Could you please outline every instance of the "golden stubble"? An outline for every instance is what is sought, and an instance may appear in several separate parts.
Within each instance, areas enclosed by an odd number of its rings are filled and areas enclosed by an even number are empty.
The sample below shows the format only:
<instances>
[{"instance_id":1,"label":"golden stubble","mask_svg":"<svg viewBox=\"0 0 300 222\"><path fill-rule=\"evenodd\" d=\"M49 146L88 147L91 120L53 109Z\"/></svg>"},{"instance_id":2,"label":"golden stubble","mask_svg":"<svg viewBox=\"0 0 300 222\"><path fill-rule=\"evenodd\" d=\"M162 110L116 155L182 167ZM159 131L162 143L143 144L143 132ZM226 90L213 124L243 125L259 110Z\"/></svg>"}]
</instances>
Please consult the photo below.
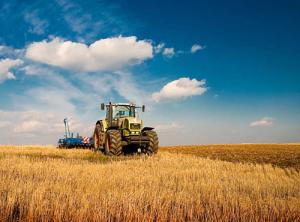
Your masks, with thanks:
<instances>
[{"instance_id":1,"label":"golden stubble","mask_svg":"<svg viewBox=\"0 0 300 222\"><path fill-rule=\"evenodd\" d=\"M29 147L9 147L1 146L0 151L0 221L14 220L29 221L293 221L300 220L300 174L295 168L283 168L275 167L270 164L235 163L176 153L162 152L153 157L141 156L135 156L116 158L111 158L85 150L60 150L49 147L45 148Z\"/></svg>"}]
</instances>

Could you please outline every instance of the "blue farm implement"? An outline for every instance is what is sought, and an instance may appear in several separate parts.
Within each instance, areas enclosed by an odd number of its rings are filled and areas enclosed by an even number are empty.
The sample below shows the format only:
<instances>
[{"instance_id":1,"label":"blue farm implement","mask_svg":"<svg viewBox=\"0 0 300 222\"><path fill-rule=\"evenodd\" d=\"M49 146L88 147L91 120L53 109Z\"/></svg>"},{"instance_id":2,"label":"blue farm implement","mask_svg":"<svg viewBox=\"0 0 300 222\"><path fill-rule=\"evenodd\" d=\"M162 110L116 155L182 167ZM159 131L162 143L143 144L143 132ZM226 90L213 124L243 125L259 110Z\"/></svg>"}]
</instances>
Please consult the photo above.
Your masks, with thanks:
<instances>
[{"instance_id":1,"label":"blue farm implement","mask_svg":"<svg viewBox=\"0 0 300 222\"><path fill-rule=\"evenodd\" d=\"M70 133L68 120L66 117L64 120L65 130L65 134L64 138L59 139L58 142L58 148L65 148L69 149L72 148L86 148L90 149L94 145L93 138L91 137L81 137L77 132L77 136L75 137L74 138L73 133Z\"/></svg>"}]
</instances>

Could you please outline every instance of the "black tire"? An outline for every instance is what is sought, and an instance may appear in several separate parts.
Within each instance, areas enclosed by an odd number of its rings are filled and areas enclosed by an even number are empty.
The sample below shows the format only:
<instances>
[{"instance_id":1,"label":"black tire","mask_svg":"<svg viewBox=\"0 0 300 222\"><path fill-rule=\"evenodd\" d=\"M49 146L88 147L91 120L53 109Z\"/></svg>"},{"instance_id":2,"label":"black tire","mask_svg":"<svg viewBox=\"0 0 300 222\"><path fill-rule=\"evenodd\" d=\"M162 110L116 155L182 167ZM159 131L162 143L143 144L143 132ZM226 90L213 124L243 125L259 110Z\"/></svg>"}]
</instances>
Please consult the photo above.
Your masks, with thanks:
<instances>
[{"instance_id":1,"label":"black tire","mask_svg":"<svg viewBox=\"0 0 300 222\"><path fill-rule=\"evenodd\" d=\"M98 122L95 127L95 128L93 136L94 144L92 148L95 152L100 149L101 145L103 145L104 141L103 142L104 136L104 132L102 131L102 127L100 123Z\"/></svg>"},{"instance_id":2,"label":"black tire","mask_svg":"<svg viewBox=\"0 0 300 222\"><path fill-rule=\"evenodd\" d=\"M121 132L118 130L110 130L106 132L105 143L104 147L105 149L105 154L107 155L111 155L118 156L122 154L123 152L122 143L122 139Z\"/></svg>"},{"instance_id":3,"label":"black tire","mask_svg":"<svg viewBox=\"0 0 300 222\"><path fill-rule=\"evenodd\" d=\"M147 137L148 135L149 141L149 142L148 146L144 149L144 153L148 154L149 155L156 154L158 151L159 142L157 134L155 131L146 131L145 133Z\"/></svg>"}]
</instances>

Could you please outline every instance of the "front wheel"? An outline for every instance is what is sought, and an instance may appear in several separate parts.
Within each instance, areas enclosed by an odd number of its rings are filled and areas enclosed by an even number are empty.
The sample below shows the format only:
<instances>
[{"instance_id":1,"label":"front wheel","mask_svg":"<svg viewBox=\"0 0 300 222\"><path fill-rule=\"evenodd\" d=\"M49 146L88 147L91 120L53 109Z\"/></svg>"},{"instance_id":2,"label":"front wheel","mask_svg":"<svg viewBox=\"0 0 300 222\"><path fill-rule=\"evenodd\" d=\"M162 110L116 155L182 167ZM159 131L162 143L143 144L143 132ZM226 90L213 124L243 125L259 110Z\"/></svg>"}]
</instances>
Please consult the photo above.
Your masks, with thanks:
<instances>
[{"instance_id":1,"label":"front wheel","mask_svg":"<svg viewBox=\"0 0 300 222\"><path fill-rule=\"evenodd\" d=\"M149 143L145 149L143 150L145 154L152 155L152 154L156 154L158 152L158 148L159 142L157 134L155 131L146 131L145 133L147 137L148 135L149 141Z\"/></svg>"},{"instance_id":2,"label":"front wheel","mask_svg":"<svg viewBox=\"0 0 300 222\"><path fill-rule=\"evenodd\" d=\"M105 154L108 155L112 155L117 156L121 155L123 151L122 146L122 139L121 132L118 130L108 130L105 139L105 147L104 145L105 150Z\"/></svg>"}]
</instances>

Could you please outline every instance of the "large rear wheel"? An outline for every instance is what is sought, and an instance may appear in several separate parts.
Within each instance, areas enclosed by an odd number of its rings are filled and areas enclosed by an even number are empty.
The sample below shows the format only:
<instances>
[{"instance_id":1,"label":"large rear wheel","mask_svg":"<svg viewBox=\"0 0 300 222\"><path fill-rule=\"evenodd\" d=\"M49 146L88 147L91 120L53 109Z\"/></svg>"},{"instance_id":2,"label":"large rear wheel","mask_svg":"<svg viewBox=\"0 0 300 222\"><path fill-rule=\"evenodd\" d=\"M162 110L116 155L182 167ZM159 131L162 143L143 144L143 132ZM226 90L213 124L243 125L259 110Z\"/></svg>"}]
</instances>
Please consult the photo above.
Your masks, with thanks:
<instances>
[{"instance_id":1,"label":"large rear wheel","mask_svg":"<svg viewBox=\"0 0 300 222\"><path fill-rule=\"evenodd\" d=\"M149 144L147 146L143 151L145 153L149 155L156 154L158 152L158 148L159 142L157 134L155 131L146 131L145 133L147 137L148 135L149 140Z\"/></svg>"},{"instance_id":2,"label":"large rear wheel","mask_svg":"<svg viewBox=\"0 0 300 222\"><path fill-rule=\"evenodd\" d=\"M118 156L122 154L123 153L122 146L122 139L121 132L118 130L110 130L108 131L107 131L105 139L105 154L108 155L113 155Z\"/></svg>"}]
</instances>

